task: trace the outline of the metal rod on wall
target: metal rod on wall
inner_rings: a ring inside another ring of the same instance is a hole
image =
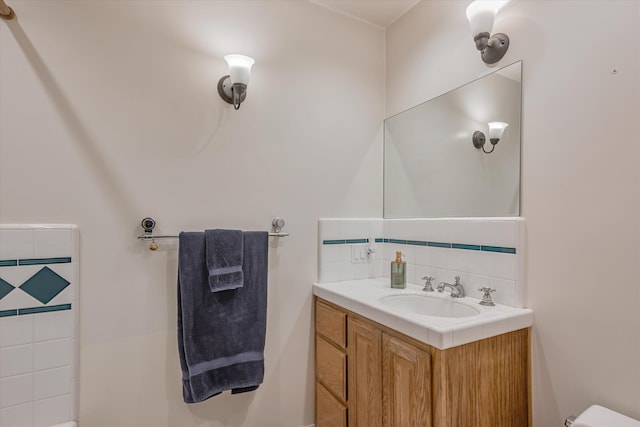
[[[5,3],[5,0],[0,0],[0,16],[2,19],[9,20],[14,19],[16,15],[15,14],[13,10]]]

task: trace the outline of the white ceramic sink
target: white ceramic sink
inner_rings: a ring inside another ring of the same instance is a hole
[[[400,312],[422,315],[449,318],[457,318],[475,316],[480,314],[480,311],[469,305],[460,303],[450,299],[435,298],[426,295],[406,294],[400,295],[391,295],[380,298],[381,302],[393,310]]]

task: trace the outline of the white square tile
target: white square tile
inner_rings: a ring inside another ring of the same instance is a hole
[[[76,338],[71,340],[71,361],[70,365],[71,371],[71,375],[73,378],[77,378],[79,374],[79,359],[80,361],[79,354],[79,340],[80,339]]]
[[[447,222],[447,237],[445,241],[446,242],[462,244],[469,244],[471,243],[468,238],[468,225],[467,221],[459,219],[457,220],[454,219]]]
[[[355,278],[355,265],[350,263],[351,262],[342,262],[338,264],[339,274],[339,280],[341,281],[354,280]]]
[[[370,219],[359,219],[354,221],[354,232],[355,238],[359,239],[364,238],[369,238],[371,234]]]
[[[466,271],[471,274],[486,276],[490,275],[491,267],[491,253],[480,251],[467,251],[466,258]]]
[[[365,279],[369,278],[369,263],[358,263],[360,264],[355,264],[355,279]]]
[[[490,287],[495,289],[496,291],[492,293],[492,297],[494,302],[513,307],[517,306],[516,305],[516,296],[515,281],[491,277],[491,285]]]
[[[66,367],[35,372],[34,383],[34,395],[36,400],[39,400],[66,394],[71,393],[71,381],[70,366]]]
[[[48,399],[35,401],[34,405],[33,416],[34,421],[33,426],[36,427],[47,427],[56,424],[66,422],[70,420],[71,406],[71,397],[68,393],[67,395],[59,396]]]
[[[384,275],[384,267],[385,263],[381,260],[375,260],[373,263],[373,277],[383,277]]]
[[[447,251],[450,251],[451,249],[432,247],[427,247],[427,256],[429,260],[428,266],[433,268],[446,269],[448,268],[448,260]]]
[[[318,279],[319,283],[326,283],[335,282],[340,280],[339,271],[339,263],[334,263],[330,264],[325,264],[320,266],[319,271],[319,275]]]
[[[466,244],[481,245],[488,245],[489,237],[491,233],[491,221],[474,219],[467,221],[466,240]]]
[[[356,228],[356,221],[349,219],[341,219],[340,224],[340,235],[339,239],[353,239],[360,238],[355,234],[357,233]]]
[[[512,254],[500,253],[490,253],[491,263],[491,276],[493,277],[511,280],[516,280],[516,255]]]
[[[34,348],[32,344],[25,345],[2,348],[0,348],[0,377],[5,377],[23,374],[31,372],[34,367]]]
[[[65,338],[71,338],[73,335],[73,310],[65,310],[56,312],[42,313],[34,317],[34,340],[37,342],[55,340]]]
[[[30,402],[25,404],[10,407],[2,409],[0,409],[0,426],[15,427],[33,427],[33,403]]]
[[[319,238],[320,244],[324,240],[335,240],[340,239],[340,221],[337,219],[321,219],[318,224],[319,230]]]
[[[370,236],[372,239],[379,238],[384,238],[384,220],[380,219],[372,219],[370,222]]]
[[[504,220],[500,220],[492,221],[492,231],[490,236],[488,245],[504,247],[516,247],[518,232],[518,222],[511,219],[506,219]]]
[[[28,344],[33,341],[33,328],[34,322],[33,315],[24,315],[20,316],[16,316],[0,318],[0,347],[14,346]]]
[[[469,251],[458,249],[447,249],[448,261],[448,268],[452,270],[467,271],[468,260],[467,259],[469,255]]]
[[[338,262],[340,261],[341,251],[341,247],[344,245],[322,245],[321,250],[321,263],[326,264]]]
[[[415,249],[415,264],[421,266],[426,267],[430,265],[429,258],[429,251],[428,247],[424,246],[417,246]]]
[[[491,277],[478,275],[469,274],[467,278],[467,286],[465,286],[465,291],[466,295],[472,297],[476,298],[481,299],[484,292],[477,290],[483,287],[490,287],[491,283],[490,278]]]
[[[34,230],[30,229],[26,229],[10,230],[4,229],[0,231],[0,259],[11,259],[30,258],[34,256]]]
[[[23,404],[33,400],[34,392],[33,386],[34,382],[33,374],[28,374],[8,377],[0,379],[0,408],[5,408],[11,406]]]
[[[2,267],[0,270],[0,277],[7,282],[13,286],[17,288],[19,287],[27,280],[42,268],[42,266],[12,266],[10,267]]]
[[[35,229],[35,244],[34,257],[67,257],[72,255],[72,233],[70,229]]]
[[[63,339],[61,340],[41,342],[34,345],[34,366],[35,370],[41,370],[55,368],[70,365],[72,360],[71,349],[71,339]]]

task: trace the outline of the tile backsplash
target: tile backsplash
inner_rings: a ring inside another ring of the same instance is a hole
[[[0,427],[24,426],[33,427],[42,427],[77,419],[78,373],[78,323],[79,319],[78,294],[78,228],[72,225],[0,225]]]
[[[318,281],[322,283],[378,277],[389,277],[390,263],[395,257],[395,251],[401,251],[405,256],[408,282],[422,284],[424,275],[434,276],[436,284],[443,281],[453,283],[455,276],[459,276],[468,295],[479,298],[483,295],[477,288],[490,287],[497,290],[492,296],[496,302],[515,307],[523,307],[524,293],[524,218],[443,218],[411,219],[319,219],[319,258]]]

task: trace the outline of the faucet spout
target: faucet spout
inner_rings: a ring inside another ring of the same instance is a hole
[[[465,292],[463,287],[460,281],[460,276],[455,276],[455,283],[451,284],[446,282],[441,282],[437,287],[438,292],[442,293],[448,287],[451,291],[451,297],[456,298],[461,298],[465,297]]]

